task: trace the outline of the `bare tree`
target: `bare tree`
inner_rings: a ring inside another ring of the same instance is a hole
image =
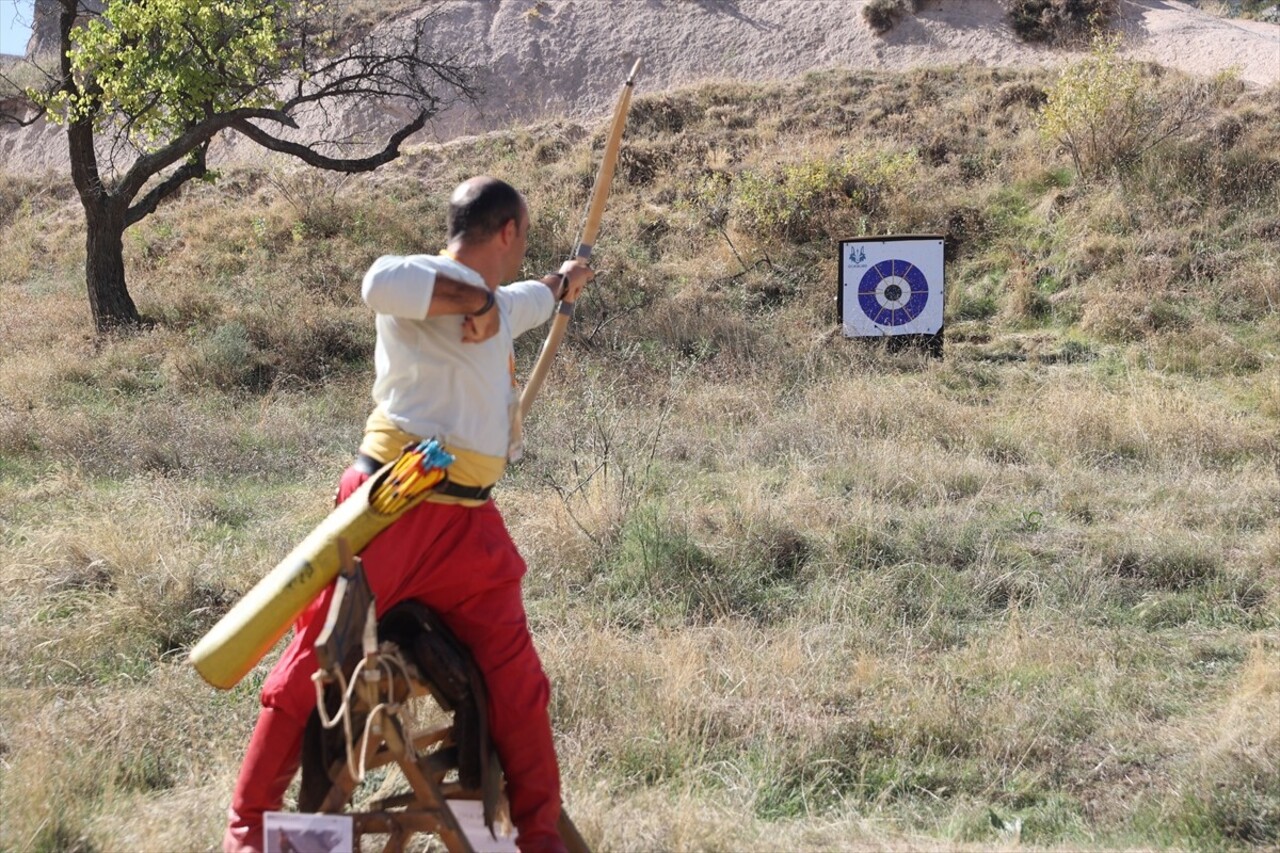
[[[350,43],[325,3],[311,0],[223,0],[217,4],[172,0],[45,0],[59,4],[56,64],[32,60],[21,84],[12,73],[0,74],[0,85],[22,96],[0,101],[0,120],[27,126],[45,119],[65,124],[72,178],[86,216],[86,285],[95,329],[102,333],[142,322],[124,281],[123,233],[192,179],[216,179],[206,160],[210,145],[219,134],[237,134],[266,149],[286,154],[317,168],[349,173],[370,171],[398,157],[402,143],[451,102],[478,95],[470,70],[454,56],[433,56],[427,40],[433,15],[401,20],[401,28],[385,27]],[[376,105],[382,115],[400,117],[373,142],[339,134],[339,113],[353,105]]]

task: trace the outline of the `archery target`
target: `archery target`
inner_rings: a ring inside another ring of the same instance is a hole
[[[943,326],[943,240],[939,237],[889,237],[872,240],[850,240],[841,242],[841,316],[845,335],[851,337],[936,334]]]

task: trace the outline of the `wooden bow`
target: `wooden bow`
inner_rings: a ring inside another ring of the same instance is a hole
[[[614,111],[612,123],[602,161],[596,177],[586,218],[573,257],[586,260],[590,259],[618,158],[621,140],[626,123],[635,78],[642,61],[637,59],[627,78]],[[525,417],[544,381],[564,336],[575,307],[573,302],[561,300],[550,331],[520,398],[520,416]]]

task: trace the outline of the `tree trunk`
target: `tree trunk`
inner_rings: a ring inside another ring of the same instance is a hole
[[[86,283],[92,318],[98,335],[141,324],[141,319],[126,287],[123,257],[123,237],[129,200],[112,194],[104,184],[98,169],[93,114],[85,113],[73,117],[67,124],[71,174],[85,212],[86,230]],[[61,91],[74,99],[85,97],[72,70],[71,53],[73,45],[72,35],[83,0],[59,0],[60,63],[62,72]]]
[[[107,202],[86,206],[86,282],[92,317],[98,334],[140,325],[141,319],[126,287],[123,254],[123,234],[125,227],[125,210],[122,204]]]

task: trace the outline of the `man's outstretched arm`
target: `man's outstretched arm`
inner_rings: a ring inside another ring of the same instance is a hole
[[[377,259],[365,275],[362,284],[362,297],[376,313],[409,319],[423,319],[428,316],[473,315],[491,310],[494,296],[477,273],[472,280],[463,280],[467,270],[460,268],[457,279],[437,271],[433,256],[423,255],[396,256],[388,255]]]

